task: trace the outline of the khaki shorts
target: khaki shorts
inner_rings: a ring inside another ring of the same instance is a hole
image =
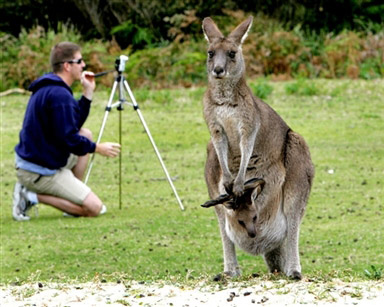
[[[17,170],[17,177],[20,183],[30,190],[39,194],[51,195],[68,200],[75,204],[82,205],[85,199],[92,190],[80,180],[76,178],[71,170],[77,163],[78,157],[71,154],[69,158],[66,166],[58,170],[54,175],[46,176],[20,169]]]

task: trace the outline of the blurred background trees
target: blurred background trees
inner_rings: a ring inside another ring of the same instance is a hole
[[[129,68],[131,76],[137,84],[149,86],[165,86],[178,85],[189,86],[204,81],[205,44],[201,30],[201,20],[207,16],[212,16],[222,29],[227,32],[245,17],[252,14],[255,18],[252,31],[244,47],[250,76],[270,76],[277,79],[288,79],[294,77],[328,77],[375,78],[384,76],[383,66],[384,32],[383,28],[384,4],[382,0],[252,0],[242,4],[238,1],[228,0],[98,0],[20,0],[10,1],[0,0],[0,29],[2,48],[2,67],[0,72],[3,80],[0,90],[14,85],[25,87],[37,74],[50,69],[46,62],[51,45],[60,40],[71,40],[86,46],[85,51],[90,68],[97,71],[110,68],[116,55],[123,52],[130,54]]]
[[[263,14],[281,22],[286,29],[292,29],[299,25],[306,32],[330,32],[337,33],[345,29],[359,31],[364,30],[379,31],[383,25],[384,5],[383,0],[249,0],[242,4],[238,1],[228,0],[86,0],[23,0],[11,1],[1,0],[1,11],[0,30],[7,33],[17,36],[23,28],[28,30],[37,25],[43,26],[46,30],[50,28],[57,29],[58,25],[64,23],[73,24],[85,38],[97,38],[110,39],[114,35],[123,48],[130,45],[137,49],[152,43],[160,44],[164,42],[173,40],[173,27],[182,27],[184,31],[193,35],[200,34],[200,27],[196,27],[192,19],[186,20],[185,16],[193,14],[198,21],[207,16],[225,15],[222,8],[233,11],[241,10],[253,15]]]

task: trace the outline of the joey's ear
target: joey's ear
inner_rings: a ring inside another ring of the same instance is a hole
[[[209,43],[213,43],[211,42],[216,38],[222,38],[224,37],[220,30],[219,30],[217,26],[214,22],[210,17],[206,17],[203,21],[202,26],[205,37]]]
[[[262,186],[260,185],[258,186],[253,190],[251,198],[254,202],[255,201],[260,193],[261,193],[262,189]]]
[[[254,178],[249,180],[244,184],[244,191],[251,190],[252,190],[251,199],[254,201],[262,191],[265,183],[266,182],[262,179],[258,178]]]
[[[265,182],[263,179],[259,178],[254,178],[250,179],[244,183],[244,190],[253,189],[257,188],[258,187],[262,188],[264,186]]]
[[[228,37],[228,39],[232,40],[235,44],[240,45],[244,42],[252,25],[253,17],[251,16],[244,21],[234,29]]]

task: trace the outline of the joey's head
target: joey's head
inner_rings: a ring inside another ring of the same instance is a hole
[[[233,228],[240,228],[247,232],[248,236],[251,238],[255,238],[256,234],[257,214],[257,209],[255,203],[255,201],[262,191],[265,181],[258,178],[247,180],[244,185],[244,194],[240,197],[226,194],[220,196],[216,199],[209,201],[202,205],[205,208],[222,204],[226,209],[226,218]]]
[[[258,214],[255,202],[256,199],[261,192],[264,184],[264,181],[260,179],[251,179],[245,183],[244,188],[244,194],[240,197],[235,199],[235,201],[230,201],[222,204],[227,207],[227,219],[231,224],[233,228],[239,228],[246,232],[250,238],[255,238],[256,236],[257,212]]]
[[[245,231],[250,238],[256,238],[256,227],[258,215],[257,217],[257,211],[255,206],[251,201],[246,203],[242,203],[238,209],[232,210],[227,210],[227,219],[233,229],[240,229],[243,231]]]
[[[247,34],[252,24],[253,17],[251,16],[243,22],[226,37],[224,36],[210,17],[204,18],[202,26],[205,37],[209,43],[207,55],[207,68],[209,80],[216,79],[239,79],[245,71],[245,66],[241,46],[247,35]]]

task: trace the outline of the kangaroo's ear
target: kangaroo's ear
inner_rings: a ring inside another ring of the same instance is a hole
[[[252,190],[251,195],[252,202],[253,201],[255,201],[259,194],[262,192],[265,182],[263,179],[258,178],[254,178],[249,180],[244,184],[244,189],[245,191],[250,190]]]
[[[255,201],[260,193],[261,193],[262,189],[262,186],[260,185],[258,186],[253,190],[251,198],[253,202],[254,201]]]
[[[263,185],[264,187],[265,181],[263,179],[259,178],[252,178],[244,183],[244,190],[253,189],[259,187],[262,189]]]
[[[250,16],[233,30],[228,37],[228,39],[230,39],[235,43],[238,45],[241,45],[244,41],[245,40],[252,25],[253,19],[253,18],[254,17]]]
[[[205,37],[209,43],[213,43],[211,42],[216,38],[222,38],[224,37],[220,30],[219,30],[217,26],[214,22],[210,17],[206,17],[203,21],[202,26]]]

